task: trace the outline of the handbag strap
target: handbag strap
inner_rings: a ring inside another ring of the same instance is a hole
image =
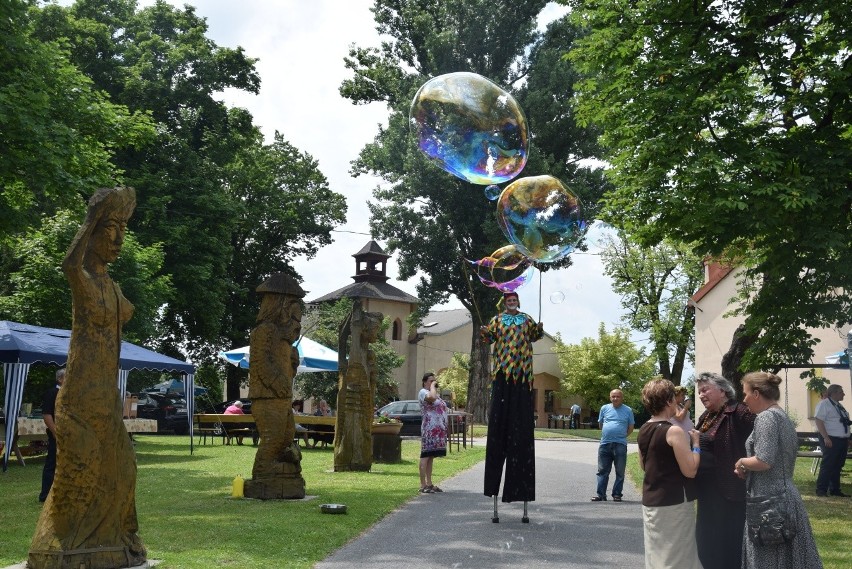
[[[779,453],[782,471],[782,475],[784,476],[783,491],[786,498],[786,470],[784,466],[785,457],[783,453],[781,433],[780,424],[778,424],[776,419],[776,430],[778,434],[779,448]],[[753,480],[752,472],[749,472],[747,479],[747,494],[751,495]],[[778,416],[774,412],[772,416]]]

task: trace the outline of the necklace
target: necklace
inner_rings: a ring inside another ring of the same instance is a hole
[[[721,410],[709,413],[703,420],[697,429],[701,432],[707,432],[714,424],[721,413]]]

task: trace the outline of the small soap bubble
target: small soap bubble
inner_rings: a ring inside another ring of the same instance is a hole
[[[565,301],[565,294],[561,291],[557,291],[550,294],[550,302],[554,304],[559,304]]]
[[[517,101],[507,92],[485,77],[469,72],[457,72],[438,76],[428,81],[418,90],[411,104],[409,120],[421,151],[439,167],[465,181],[476,184],[496,184],[511,180],[521,172],[527,161],[529,138],[527,121]]]
[[[486,197],[490,201],[494,201],[498,199],[502,190],[499,186],[495,185],[490,185],[485,188],[484,192]]]

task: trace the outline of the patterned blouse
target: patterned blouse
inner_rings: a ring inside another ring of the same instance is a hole
[[[532,372],[532,343],[542,337],[543,333],[532,318],[527,314],[520,312],[514,315],[505,312],[492,318],[483,334],[484,338],[489,344],[493,344],[493,374],[502,370],[507,379],[512,378],[516,381],[528,382],[531,378]]]

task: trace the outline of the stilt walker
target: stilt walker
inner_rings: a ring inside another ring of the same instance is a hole
[[[504,463],[506,464],[506,479],[503,487],[502,502],[524,501],[523,523],[528,523],[527,502],[535,500],[534,416],[532,392],[533,383],[532,364],[532,343],[543,336],[543,327],[541,323],[537,324],[530,316],[519,311],[520,303],[516,292],[506,292],[503,296],[505,311],[492,318],[488,325],[480,328],[480,333],[485,341],[493,345],[493,371],[486,451],[484,495],[494,497],[494,513],[492,521],[498,524],[497,502]]]

